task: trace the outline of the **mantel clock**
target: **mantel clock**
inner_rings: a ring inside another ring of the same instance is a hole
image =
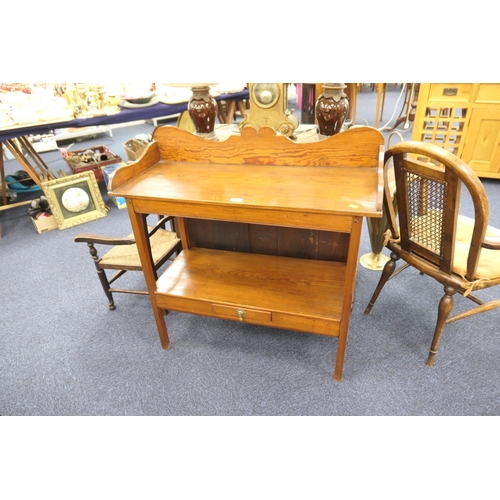
[[[299,124],[298,118],[294,115],[292,110],[287,109],[288,102],[287,85],[282,83],[254,83],[249,85],[249,91],[250,107],[248,115],[239,125],[240,129],[250,126],[258,130],[262,127],[272,127],[276,132],[287,136],[291,136]]]

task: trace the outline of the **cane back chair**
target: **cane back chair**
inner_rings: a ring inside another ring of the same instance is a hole
[[[147,291],[143,290],[120,288],[111,288],[111,284],[128,271],[142,271],[142,268],[136,244],[132,234],[125,238],[107,237],[89,233],[83,233],[75,236],[74,241],[87,243],[90,254],[94,262],[99,279],[105,294],[109,301],[108,306],[111,311],[116,308],[112,293],[127,293],[147,295]],[[170,216],[162,216],[153,227],[149,227],[149,240],[155,273],[169,259],[177,252],[181,251],[181,241],[176,232],[165,229],[167,222],[174,223],[174,218]],[[100,258],[95,246],[96,244],[101,245],[113,247]],[[109,280],[105,270],[117,270]]]
[[[432,367],[445,324],[500,307],[500,300],[483,301],[471,293],[479,290],[500,285],[500,230],[489,226],[489,203],[483,185],[474,172],[467,164],[450,152],[433,144],[413,141],[397,143],[387,150],[384,159],[384,209],[388,216],[389,227],[384,244],[391,252],[390,259],[383,269],[380,280],[364,313],[369,314],[382,289],[389,279],[408,266],[416,268],[420,273],[432,277],[444,286],[444,294],[440,300],[434,334],[427,362],[428,366]],[[475,216],[471,218],[459,214],[460,191],[462,184],[469,191]],[[450,316],[454,303],[454,296],[457,292],[476,304],[462,313]],[[396,197],[397,219],[389,188],[388,172],[393,167],[396,184]],[[405,264],[396,270],[396,262],[401,259]]]

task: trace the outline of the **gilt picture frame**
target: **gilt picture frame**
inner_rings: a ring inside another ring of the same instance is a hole
[[[81,224],[101,218],[107,215],[108,209],[103,200],[93,171],[87,171],[43,182],[42,188],[52,213],[57,223],[58,229],[63,230]]]

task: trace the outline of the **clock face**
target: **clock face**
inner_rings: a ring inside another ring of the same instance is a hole
[[[260,107],[267,108],[274,106],[277,102],[279,98],[280,94],[279,86],[274,83],[258,83],[253,86],[253,97]]]

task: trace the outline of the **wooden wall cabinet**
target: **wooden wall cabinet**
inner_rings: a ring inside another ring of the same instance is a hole
[[[500,83],[428,83],[420,85],[412,140],[431,142],[452,152],[470,165],[479,177],[494,178],[500,178]]]
[[[360,239],[363,217],[382,217],[382,167],[384,137],[377,130],[367,127],[349,130],[324,140],[308,143],[297,143],[265,126],[258,131],[249,127],[223,141],[209,141],[174,127],[161,127],[155,130],[153,141],[138,161],[115,171],[110,195],[125,197],[162,346],[167,349],[170,345],[163,311],[171,310],[330,336],[338,339],[334,379],[341,380],[350,314],[353,303]],[[167,214],[175,216],[183,250],[159,278],[155,275],[146,233],[146,219],[147,214]]]

